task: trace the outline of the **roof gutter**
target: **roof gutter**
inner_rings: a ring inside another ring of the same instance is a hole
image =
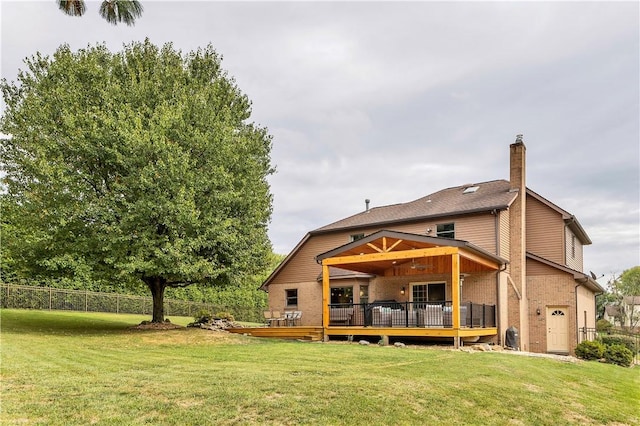
[[[565,223],[578,237],[582,241],[583,245],[588,245],[593,244],[591,240],[584,229],[573,214],[569,218],[564,219]]]

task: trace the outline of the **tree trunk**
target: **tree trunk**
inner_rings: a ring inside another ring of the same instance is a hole
[[[166,280],[161,277],[146,277],[142,278],[149,288],[152,294],[153,306],[152,323],[159,323],[164,322],[164,292],[167,285]]]

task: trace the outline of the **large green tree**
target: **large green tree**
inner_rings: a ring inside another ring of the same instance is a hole
[[[627,296],[640,296],[640,266],[636,266],[631,268],[624,271],[623,272],[618,279],[614,281],[615,289],[621,294]]]
[[[637,306],[637,300],[640,299],[640,266],[636,266],[626,270],[618,277],[611,282],[612,291],[617,299],[617,304],[621,317],[621,323],[623,327],[627,326],[633,329],[640,324],[640,313]]]
[[[135,20],[141,16],[144,8],[138,0],[103,0],[99,9],[99,14],[108,22],[115,25],[122,22],[130,26],[135,24]],[[58,5],[60,10],[64,13],[71,16],[82,16],[86,11],[86,2],[83,0],[57,0]]]
[[[15,275],[107,277],[116,280],[134,277],[149,288],[154,299],[153,322],[162,322],[164,289],[197,283],[213,285],[233,282],[266,267],[271,248],[267,235],[272,200],[267,178],[273,171],[270,161],[271,139],[266,129],[250,123],[250,102],[221,67],[221,59],[211,46],[184,55],[170,44],[159,48],[147,41],[126,46],[121,52],[111,53],[101,44],[74,52],[62,45],[50,58],[38,54],[25,61],[28,69],[19,71],[17,82],[2,81],[1,86],[6,108],[0,122],[0,131],[11,136],[2,141],[1,160],[4,171],[3,218],[3,248],[11,264],[3,267]]]

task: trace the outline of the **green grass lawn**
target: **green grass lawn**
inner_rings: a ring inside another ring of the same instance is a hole
[[[1,424],[84,425],[121,425],[156,424],[168,425],[295,424],[400,424],[523,424],[532,425],[583,424],[640,424],[640,368],[626,368],[594,362],[567,363],[555,360],[515,356],[503,353],[475,353],[420,347],[397,348],[341,343],[306,343],[254,338],[194,329],[143,331],[128,329],[147,317],[130,315],[12,310],[1,311]],[[172,322],[187,324],[190,318],[172,318]]]

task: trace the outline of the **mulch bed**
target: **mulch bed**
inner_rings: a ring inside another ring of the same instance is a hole
[[[160,323],[155,323],[148,321],[144,321],[140,324],[135,326],[129,327],[129,329],[134,330],[166,330],[181,329],[186,327],[180,325],[174,324],[168,321]]]

